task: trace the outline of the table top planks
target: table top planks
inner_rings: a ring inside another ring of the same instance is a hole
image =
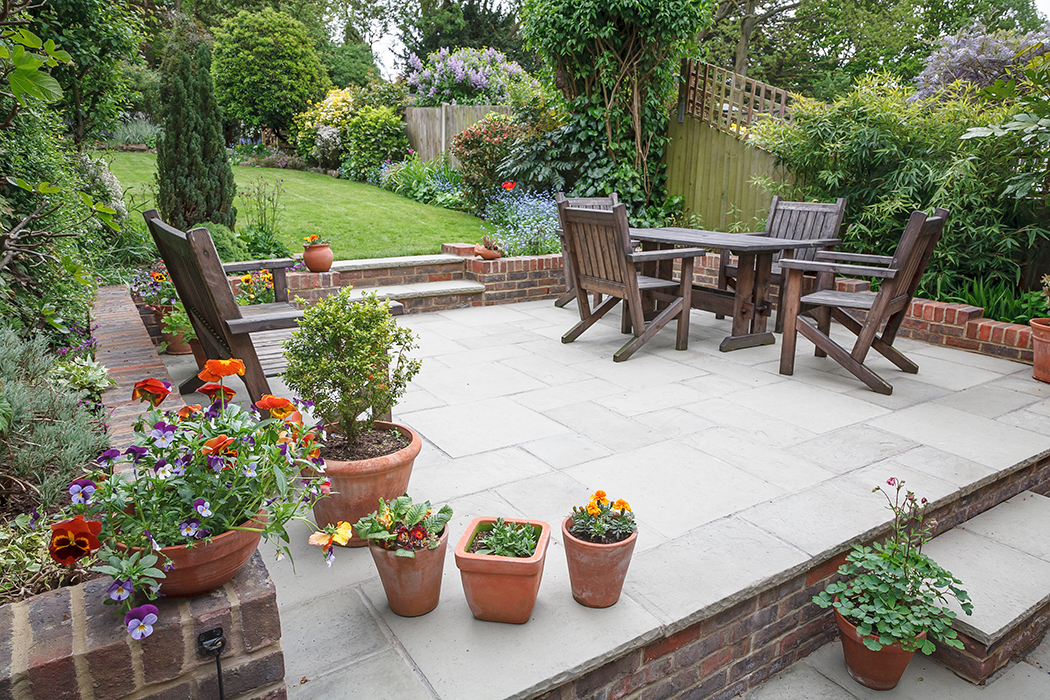
[[[758,233],[731,233],[671,227],[659,228],[630,228],[630,235],[633,240],[684,245],[752,253],[778,251],[786,249],[821,248],[832,246],[840,242],[840,239],[787,240],[768,237]]]

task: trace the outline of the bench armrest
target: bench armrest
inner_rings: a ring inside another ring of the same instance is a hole
[[[274,259],[243,261],[223,263],[222,267],[227,274],[232,274],[240,272],[256,271],[264,269],[284,269],[293,267],[299,261],[289,258],[282,258],[278,259]]]
[[[854,262],[878,265],[889,265],[892,261],[892,256],[886,256],[869,254],[849,253],[830,251],[818,251],[815,258],[820,261],[837,261]]]
[[[807,272],[823,272],[858,277],[875,277],[889,279],[894,278],[898,271],[895,269],[879,268],[856,265],[842,264],[794,259],[782,259],[779,263],[782,268],[788,270],[801,270]]]
[[[634,263],[639,263],[699,257],[707,253],[705,248],[675,248],[673,249],[657,250],[636,252],[628,254],[628,260]]]

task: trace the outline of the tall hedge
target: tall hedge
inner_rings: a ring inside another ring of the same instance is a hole
[[[222,116],[215,98],[210,70],[211,57],[204,35],[187,22],[180,22],[165,49],[161,69],[161,97],[164,132],[158,142],[157,173],[159,187],[158,204],[162,219],[181,230],[208,220],[233,228],[236,220],[236,210],[232,203],[236,190],[222,131]]]

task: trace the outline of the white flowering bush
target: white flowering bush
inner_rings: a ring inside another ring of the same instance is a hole
[[[338,128],[326,125],[319,125],[316,129],[316,134],[311,154],[323,167],[333,167],[338,164],[342,149],[342,138]]]

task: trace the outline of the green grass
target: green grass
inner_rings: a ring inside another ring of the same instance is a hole
[[[336,260],[439,253],[441,244],[447,242],[477,243],[481,237],[481,220],[471,215],[422,204],[370,185],[307,172],[265,168],[233,167],[234,177],[240,190],[260,176],[269,183],[283,178],[285,191],[282,201],[285,207],[280,219],[281,239],[294,252],[301,250],[301,237],[314,233],[330,238]],[[146,201],[145,209],[153,206],[149,185],[154,179],[156,155],[148,153],[111,152],[107,157],[112,171],[137,204]],[[244,202],[238,197],[235,203],[238,209],[238,228],[246,223]]]

